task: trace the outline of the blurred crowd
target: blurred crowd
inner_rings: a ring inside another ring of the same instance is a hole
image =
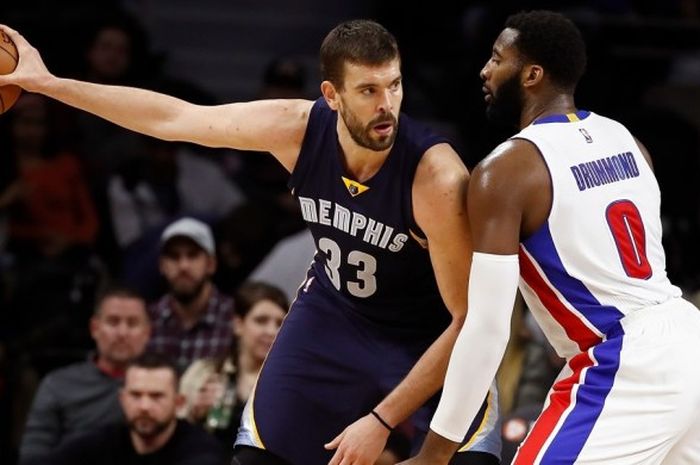
[[[287,186],[287,173],[270,155],[208,149],[139,136],[40,96],[24,93],[13,109],[0,117],[0,463],[81,463],[75,454],[89,442],[117,448],[125,454],[159,453],[164,457],[182,455],[182,450],[211,452],[197,463],[226,463],[240,416],[265,356],[311,260],[315,248]],[[669,275],[692,299],[700,288],[700,139],[700,1],[665,1],[599,0],[592,2],[567,2],[566,11],[581,27],[589,45],[590,65],[577,96],[579,106],[622,120],[650,150],[663,194],[662,210]],[[561,9],[555,2],[439,2],[432,8],[407,10],[398,1],[386,1],[366,11],[395,33],[402,49],[405,92],[404,110],[432,123],[454,139],[470,169],[507,133],[485,126],[478,71],[490,53],[490,45],[507,13],[534,7]],[[95,8],[76,0],[68,38],[63,24],[29,15],[19,6],[0,5],[0,18],[23,32],[38,46],[55,73],[107,84],[135,85],[166,92],[199,104],[218,103],[218,96],[162,70],[165,57],[150,49],[147,29],[117,1]],[[513,334],[499,377],[506,458],[525,435],[562,363],[540,335],[526,308],[520,305],[513,321]],[[308,93],[310,71],[295,56],[273,56],[249,98],[318,98]],[[395,463],[409,454],[410,423],[397,429],[381,464]],[[164,405],[137,399],[143,385],[163,389]],[[131,442],[121,432],[125,425],[144,433]],[[39,1],[25,7],[51,12],[57,7]],[[156,449],[147,438],[164,438]]]

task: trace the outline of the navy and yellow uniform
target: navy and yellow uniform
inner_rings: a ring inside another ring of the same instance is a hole
[[[449,324],[450,315],[439,293],[423,234],[413,218],[412,187],[417,166],[422,156],[430,147],[447,141],[404,115],[400,116],[396,140],[382,167],[372,178],[360,184],[345,173],[336,130],[337,114],[320,98],[313,106],[299,157],[289,183],[315,240],[317,251],[307,276],[266,360],[256,387],[244,413],[237,444],[262,447],[298,465],[326,465],[333,454],[322,447],[354,421],[367,413],[401,381],[424,352]],[[496,429],[497,417],[494,391],[489,397],[466,439],[468,449],[499,454],[500,440]],[[417,411],[412,420],[418,431],[426,432],[438,397]]]

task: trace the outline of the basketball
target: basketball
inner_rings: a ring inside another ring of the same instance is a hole
[[[12,40],[4,32],[0,31],[0,74],[9,74],[15,69],[18,61],[18,52]],[[0,86],[0,114],[10,109],[19,97],[21,91],[20,87],[14,85]]]

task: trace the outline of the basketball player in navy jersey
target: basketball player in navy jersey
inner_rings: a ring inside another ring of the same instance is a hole
[[[273,100],[204,107],[141,89],[101,85],[58,78],[48,73],[37,52],[17,32],[2,26],[19,47],[20,61],[14,74],[0,77],[0,85],[13,83],[95,114],[134,131],[167,140],[187,141],[208,146],[271,152],[291,174],[290,184],[318,247],[313,263],[268,357],[243,416],[234,462],[242,465],[269,464],[316,465],[371,465],[381,453],[391,429],[408,418],[425,434],[444,376],[449,355],[464,318],[471,246],[466,211],[467,170],[446,140],[399,112],[403,94],[399,52],[394,37],[377,23],[362,20],[342,23],[330,32],[321,46],[322,98],[315,100]],[[472,428],[464,433],[462,452],[455,455],[453,464],[497,464],[500,447],[495,390],[483,395]]]
[[[510,317],[518,283],[528,305],[553,346],[567,362],[542,411],[514,458],[514,465],[688,465],[700,463],[700,371],[695,368],[700,360],[700,313],[667,278],[661,241],[660,194],[646,149],[620,123],[575,107],[573,93],[586,64],[585,46],[577,27],[562,15],[544,10],[512,15],[495,42],[491,57],[482,70],[489,117],[520,127],[520,132],[497,148],[475,168],[470,183],[467,205],[475,244],[470,274],[468,315],[450,360],[442,397],[420,454],[403,465],[446,465],[469,425],[463,419],[474,417],[498,367],[508,339]]]

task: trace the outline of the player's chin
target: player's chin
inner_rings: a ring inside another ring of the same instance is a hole
[[[383,133],[379,134],[373,131],[373,135],[372,139],[373,143],[373,149],[379,151],[385,150],[390,148],[393,144],[396,138],[396,134],[393,130],[388,133]]]

